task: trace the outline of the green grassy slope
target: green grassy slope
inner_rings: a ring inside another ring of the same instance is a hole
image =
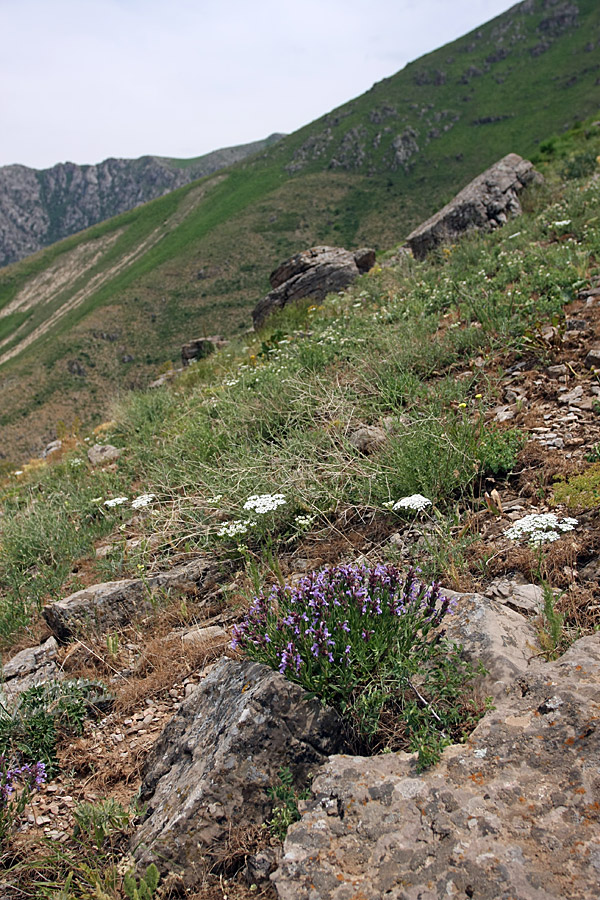
[[[183,340],[216,332],[230,335],[249,327],[251,307],[268,286],[267,274],[283,257],[313,244],[373,245],[382,250],[400,242],[414,225],[429,215],[478,172],[509,151],[535,155],[540,140],[597,111],[600,64],[593,50],[600,39],[600,9],[594,0],[550,4],[544,0],[528,0],[469,35],[418,60],[364,94],[250,159],[73,237],[0,272],[0,421],[3,456],[17,460],[53,437],[61,419],[69,430],[77,418],[86,421],[103,413],[113,392],[144,384],[161,366],[176,360]]]

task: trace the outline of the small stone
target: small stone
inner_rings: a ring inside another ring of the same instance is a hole
[[[567,374],[567,368],[563,363],[558,365],[549,366],[546,371],[549,376],[553,378],[558,378]]]
[[[110,444],[100,445],[102,444],[96,444],[88,449],[88,459],[93,466],[103,465],[103,464],[117,460],[122,455],[122,450],[118,449]]]
[[[370,425],[366,425],[360,427],[350,435],[348,439],[350,444],[362,454],[369,455],[379,449],[387,441],[387,434],[383,429],[377,426]]]
[[[509,405],[499,407],[494,410],[494,417],[496,421],[500,423],[511,420],[515,417],[515,411]]]
[[[596,346],[591,348],[586,356],[584,361],[584,365],[588,368],[600,368],[600,346]]]
[[[558,402],[562,404],[576,404],[583,398],[583,386],[578,385],[570,391],[566,391],[559,393]]]

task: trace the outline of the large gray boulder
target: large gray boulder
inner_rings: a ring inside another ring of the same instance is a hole
[[[287,303],[306,298],[322,301],[328,293],[343,290],[361,274],[372,268],[375,262],[375,251],[366,248],[352,252],[341,248],[325,246],[317,246],[299,253],[283,262],[270,276],[272,291],[257,303],[252,315],[255,328],[259,328],[271,313],[284,307]]]
[[[127,579],[93,585],[43,608],[43,616],[55,636],[64,643],[88,632],[104,634],[132,621],[136,617],[149,615],[161,600],[172,592],[194,594],[206,593],[216,587],[223,575],[223,566],[208,557],[200,557],[189,562],[143,579]]]
[[[408,237],[406,243],[417,259],[422,259],[439,244],[452,242],[469,230],[488,231],[506,223],[510,217],[518,216],[522,211],[518,195],[523,188],[531,183],[543,181],[542,177],[530,162],[511,152],[468,184],[444,207],[412,232]]]
[[[303,818],[288,831],[282,862],[273,877],[281,900],[383,900],[438,900],[449,897],[472,897],[478,900],[562,900],[568,898],[586,900],[597,897],[600,880],[600,728],[600,634],[578,640],[563,657],[553,664],[532,663],[528,672],[517,677],[496,708],[485,715],[466,744],[447,747],[437,767],[418,775],[413,755],[398,753],[370,758],[335,756],[320,770],[312,786],[312,799],[303,805]]]
[[[272,805],[266,790],[278,783],[278,772],[283,767],[290,767],[296,786],[307,787],[310,774],[331,754],[341,749],[343,736],[337,713],[315,701],[306,701],[304,690],[269,668],[254,662],[223,659],[187,699],[154,746],[144,768],[141,801],[147,804],[146,818],[132,839],[132,851],[142,869],[153,861],[161,868],[180,874],[188,886],[202,880],[211,862],[213,852],[222,849],[237,829],[264,823],[270,817]]]

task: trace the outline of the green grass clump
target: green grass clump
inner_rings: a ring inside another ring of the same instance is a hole
[[[120,492],[121,479],[118,471],[93,469],[84,457],[86,448],[53,466],[42,465],[28,468],[21,484],[9,483],[0,498],[4,511],[0,534],[0,642],[28,622],[46,600],[55,596],[71,573],[75,560],[93,551],[94,541],[112,529],[122,513],[104,506],[103,500]]]

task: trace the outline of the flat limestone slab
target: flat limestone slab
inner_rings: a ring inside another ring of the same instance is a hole
[[[43,616],[58,640],[66,642],[90,631],[100,634],[107,633],[119,626],[129,623],[137,616],[149,614],[160,597],[171,592],[192,593],[197,594],[214,589],[223,575],[223,567],[208,557],[201,557],[146,579],[129,579],[99,584],[79,591],[44,608]]]
[[[438,766],[418,775],[413,755],[400,753],[368,758],[335,755],[320,770],[312,786],[313,799],[304,804],[302,820],[289,829],[280,866],[272,876],[281,900],[443,900],[454,897],[488,900],[595,900],[600,892],[600,634],[578,640],[555,664],[535,663],[528,673],[517,676],[506,696],[482,720],[466,744],[447,748]]]

